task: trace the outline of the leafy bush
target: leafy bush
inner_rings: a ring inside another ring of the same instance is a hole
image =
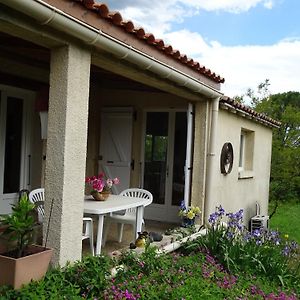
[[[251,233],[247,231],[243,225],[243,210],[240,210],[236,213],[226,213],[221,206],[216,209],[216,212],[210,215],[209,220],[210,225],[207,231],[207,234],[192,242],[185,247],[186,251],[192,251],[198,248],[203,248],[208,253],[213,256],[233,274],[237,274],[240,272],[250,272],[253,274],[259,274],[268,277],[273,280],[277,280],[281,285],[290,284],[293,280],[293,285],[300,287],[299,264],[299,249],[298,245],[295,241],[290,242],[286,239],[281,237],[277,231],[256,230]],[[225,215],[227,216],[227,222],[223,224],[222,220]]]
[[[270,232],[269,235],[245,235],[241,225],[242,210],[235,214],[229,214],[229,223],[221,225],[221,217],[226,214],[221,207],[210,219],[212,226],[208,231],[208,235],[195,241],[191,241],[176,252],[158,255],[156,249],[150,246],[146,248],[144,253],[138,255],[134,252],[125,252],[118,259],[105,256],[91,257],[84,257],[82,261],[69,265],[64,268],[50,270],[44,279],[38,282],[33,282],[16,292],[6,287],[0,288],[0,300],[17,299],[50,300],[70,299],[117,300],[158,299],[162,300],[177,299],[264,299],[297,300],[296,292],[300,293],[299,278],[290,271],[289,266],[292,248],[286,248],[292,245],[278,240],[279,236]],[[274,280],[269,272],[281,274],[281,282],[286,285],[279,287],[278,281]],[[112,276],[111,269],[116,270]]]
[[[38,282],[33,282],[19,290],[13,290],[7,287],[0,287],[0,300],[9,299],[29,299],[44,300],[70,299],[74,300],[79,299],[94,299],[94,297],[101,295],[107,284],[107,279],[110,274],[110,269],[113,265],[113,261],[109,257],[105,256],[94,257],[90,256],[86,256],[81,262],[77,262],[74,264],[70,264],[63,268],[58,268],[50,270],[42,280]]]

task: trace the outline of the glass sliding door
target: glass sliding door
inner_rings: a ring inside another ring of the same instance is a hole
[[[184,197],[185,173],[184,173],[186,153],[187,133],[187,121],[186,112],[176,112],[175,125],[174,149],[173,166],[172,189],[172,206],[179,206]]]
[[[19,192],[20,186],[21,164],[22,136],[23,100],[21,99],[11,97],[7,97],[6,127],[5,145],[4,158],[5,163],[4,166],[4,179],[3,192],[4,194],[15,193]]]
[[[153,195],[153,203],[160,204],[165,204],[165,192],[167,159],[168,141],[168,124],[169,120],[168,113],[164,112],[148,112],[147,115],[146,129],[145,146],[144,178],[144,188],[150,191]]]
[[[30,189],[30,174],[29,137],[26,131],[28,126],[29,118],[26,118],[28,110],[28,101],[24,100],[29,97],[17,91],[14,92],[13,88],[1,90],[0,103],[0,214],[11,213],[11,204],[15,203],[18,199],[18,194],[21,189]]]
[[[179,221],[178,214],[178,207],[184,198],[185,175],[184,173],[186,154],[187,132],[187,115],[186,111],[168,111],[164,112],[147,112],[145,116],[146,118],[144,145],[144,162],[143,187],[148,190],[153,194],[153,203],[145,209],[145,218],[156,220],[174,222]]]

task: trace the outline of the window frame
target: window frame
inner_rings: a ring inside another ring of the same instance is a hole
[[[254,163],[254,151],[255,133],[254,131],[243,128],[241,128],[240,137],[239,155],[238,176],[239,179],[253,178],[254,176],[253,161]]]

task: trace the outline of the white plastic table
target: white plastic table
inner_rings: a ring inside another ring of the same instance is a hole
[[[104,201],[97,201],[92,198],[92,196],[85,196],[84,205],[84,213],[98,215],[98,226],[97,233],[96,250],[95,252],[98,256],[101,252],[101,248],[103,232],[104,215],[110,213],[131,208],[136,208],[136,222],[135,227],[136,237],[138,232],[141,232],[142,226],[143,211],[144,207],[150,204],[152,200],[142,198],[132,197],[117,195],[109,195],[108,199]]]

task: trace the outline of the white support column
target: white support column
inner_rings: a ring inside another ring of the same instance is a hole
[[[201,219],[199,220],[200,224],[204,224],[204,208],[205,190],[206,168],[207,144],[208,136],[207,138],[208,128],[208,101],[200,101],[195,103],[194,144],[193,162],[192,177],[192,182],[191,201],[192,205],[197,206],[201,209]]]
[[[66,262],[81,259],[82,243],[81,237],[82,229],[84,186],[86,159],[87,134],[90,64],[91,58],[90,53],[86,50],[71,45],[55,49],[51,51],[49,110],[46,168],[45,185],[45,209],[46,215],[44,221],[44,240],[46,233],[52,198],[54,199],[47,246],[55,248],[53,263],[63,266]]]

